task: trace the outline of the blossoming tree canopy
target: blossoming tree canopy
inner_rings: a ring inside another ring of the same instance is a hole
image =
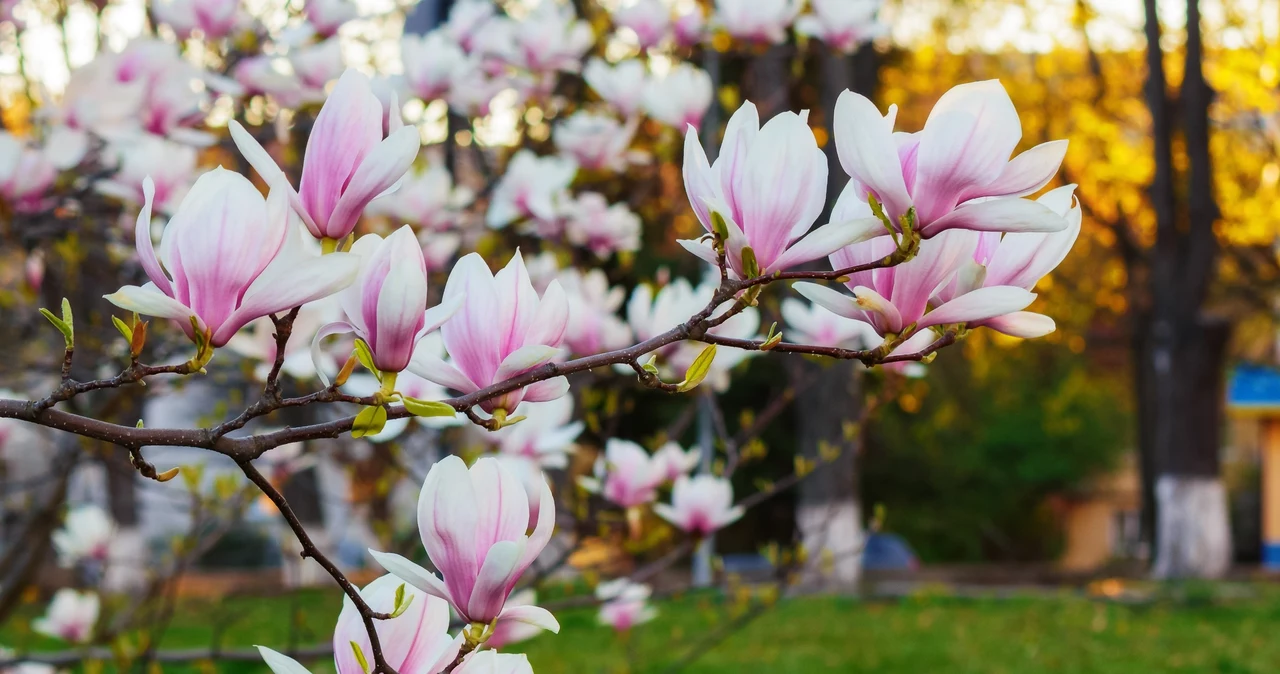
[[[306,555],[320,562],[346,595],[332,635],[336,667],[342,674],[532,671],[516,644],[560,623],[524,589],[564,515],[545,471],[567,469],[587,435],[603,446],[591,475],[575,481],[598,507],[623,511],[632,536],[659,526],[692,544],[741,519],[751,503],[736,496],[731,467],[699,470],[703,453],[670,440],[647,446],[602,432],[586,414],[586,373],[670,393],[726,389],[743,360],[768,353],[819,356],[889,366],[926,360],[981,326],[1026,339],[1054,331],[1051,309],[1031,312],[1037,283],[1065,258],[1081,228],[1070,184],[1035,197],[1056,175],[1067,145],[1056,140],[1013,155],[1021,137],[1018,113],[998,80],[959,85],[942,97],[917,133],[894,132],[896,114],[849,90],[824,112],[844,175],[832,175],[807,111],[781,111],[766,119],[750,99],[734,109],[724,130],[708,124],[718,85],[690,56],[720,36],[751,49],[805,34],[846,52],[883,33],[874,2],[803,2],[726,0],[675,8],[660,0],[623,2],[600,23],[552,1],[510,14],[487,0],[458,0],[442,25],[426,35],[397,37],[403,68],[373,79],[342,50],[343,26],[361,20],[356,6],[339,0],[309,2],[287,31],[274,33],[238,3],[221,0],[163,0],[153,14],[182,44],[148,37],[78,68],[38,135],[0,135],[0,199],[17,220],[54,212],[67,198],[58,173],[110,165],[92,189],[132,218],[132,265],[107,295],[124,350],[95,353],[103,363],[123,353],[129,364],[113,377],[85,378],[77,368],[85,348],[70,301],[44,314],[64,336],[64,369],[50,392],[0,399],[0,416],[121,445],[144,477],[167,482],[181,471],[151,466],[143,447],[194,447],[224,455],[283,515]],[[388,573],[358,590],[311,540],[276,484],[308,441],[329,437],[380,442],[410,431],[409,418],[436,429],[466,425],[487,433],[481,459],[447,456],[427,468],[411,519],[432,569],[403,554],[369,551]],[[80,396],[167,378],[199,375],[236,356],[251,359],[256,399],[228,418],[196,429],[156,428],[81,415],[63,404]],[[633,255],[678,242],[655,206],[620,189],[646,171],[683,185],[683,197],[662,206],[700,227],[701,237],[678,240],[702,277],[619,280]],[[98,509],[76,509],[54,537],[61,563],[69,567],[107,560],[115,524]],[[600,620],[623,634],[656,616],[644,578],[621,577],[599,586]],[[70,643],[93,643],[99,595],[61,590],[35,629]],[[507,152],[490,138],[504,113],[532,139]],[[265,420],[285,408],[330,410],[306,424],[266,426]],[[263,643],[260,654],[276,674],[303,674],[305,666]],[[228,73],[192,64],[196,44],[226,58]],[[171,335],[172,365],[144,364],[149,348]],[[445,148],[424,147],[433,110],[441,112]],[[765,292],[780,299],[782,325],[765,329]],[[832,180],[847,185],[822,222]],[[604,47],[614,36],[631,47],[624,59]],[[235,117],[214,125],[214,99]],[[242,52],[251,33],[271,46]],[[720,139],[712,162],[705,140]],[[450,611],[465,624],[452,634]]]

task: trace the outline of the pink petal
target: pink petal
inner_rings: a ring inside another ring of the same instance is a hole
[[[919,329],[938,325],[975,322],[990,319],[1024,309],[1034,301],[1036,295],[1024,289],[1010,286],[992,286],[973,291],[944,304],[925,315],[918,323]]]
[[[964,204],[942,217],[920,228],[922,236],[928,238],[950,229],[964,229],[976,231],[1028,232],[1054,232],[1066,229],[1068,223],[1064,217],[1045,206],[1029,199],[1013,198],[1000,198],[987,201]]]
[[[882,117],[872,102],[865,97],[847,90],[839,96],[834,115],[834,132],[837,149],[842,166],[850,176],[875,194],[894,221],[909,210],[912,204],[895,141],[892,134],[893,120],[896,108],[891,108],[889,117]]]

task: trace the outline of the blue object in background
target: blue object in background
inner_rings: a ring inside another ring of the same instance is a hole
[[[910,545],[901,537],[895,534],[887,533],[873,533],[867,539],[863,553],[863,569],[870,571],[903,570],[914,570],[919,568],[919,561]]]

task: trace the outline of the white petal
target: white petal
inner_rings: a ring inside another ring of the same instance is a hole
[[[1010,286],[993,286],[973,291],[946,303],[925,315],[917,327],[922,328],[937,325],[974,322],[989,319],[1022,310],[1033,302],[1036,295],[1024,289]]]

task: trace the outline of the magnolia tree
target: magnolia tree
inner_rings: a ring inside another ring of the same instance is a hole
[[[941,97],[922,129],[895,129],[895,113],[850,90],[822,114],[848,183],[828,209],[828,160],[804,111],[763,116],[749,100],[736,106],[723,129],[712,122],[718,84],[696,63],[709,54],[758,52],[781,42],[845,53],[884,33],[871,0],[719,0],[710,4],[656,0],[563,4],[458,0],[438,29],[399,40],[399,63],[360,60],[386,46],[356,28],[401,16],[364,17],[342,0],[307,1],[300,14],[256,15],[234,0],[160,0],[149,8],[153,31],[76,69],[61,96],[44,99],[29,129],[0,137],[0,196],[27,255],[23,284],[50,300],[72,285],[57,278],[96,254],[119,287],[88,286],[103,299],[41,312],[62,333],[61,369],[23,377],[29,391],[0,398],[0,416],[115,446],[143,478],[166,482],[195,468],[153,465],[147,447],[196,447],[229,459],[243,476],[198,499],[222,521],[237,515],[254,492],[265,495],[288,524],[303,555],[321,565],[346,598],[332,637],[338,672],[530,672],[517,644],[541,630],[559,631],[554,614],[527,591],[565,561],[582,524],[618,527],[637,555],[650,553],[655,529],[666,553],[595,588],[601,621],[623,632],[654,617],[647,580],[758,502],[805,477],[803,470],[741,500],[729,480],[748,455],[726,436],[717,461],[670,441],[645,448],[602,427],[584,392],[611,391],[613,403],[639,386],[674,394],[725,390],[738,363],[767,352],[895,367],[925,361],[980,326],[1025,339],[1054,331],[1053,319],[1031,311],[1035,285],[1067,255],[1081,226],[1070,185],[1040,193],[1059,171],[1065,140],[1018,153],[1020,119],[999,81],[963,84]],[[284,495],[282,480],[306,465],[308,442],[345,437],[381,443],[419,428],[439,439],[464,425],[483,433],[482,451],[446,456],[422,475],[415,516],[421,543],[368,551],[386,573],[360,589],[312,538]],[[245,361],[241,391],[208,423],[196,428],[146,427],[87,403],[107,393],[159,387]],[[103,628],[93,581],[59,591],[34,629],[73,644],[109,643],[121,630]],[[107,558],[115,524],[99,509],[73,509],[52,539],[63,565],[95,567]],[[631,263],[644,250],[670,250],[675,242],[705,267],[692,281],[662,273],[639,283]],[[603,447],[592,475],[554,481],[585,432]],[[301,674],[303,665],[263,644],[261,656],[277,674]],[[83,317],[110,310],[119,337],[85,337],[101,323]],[[762,312],[779,302],[782,321],[763,328]],[[74,236],[72,263],[57,262]],[[570,548],[546,559],[558,537]],[[697,230],[677,241],[681,221]]]

